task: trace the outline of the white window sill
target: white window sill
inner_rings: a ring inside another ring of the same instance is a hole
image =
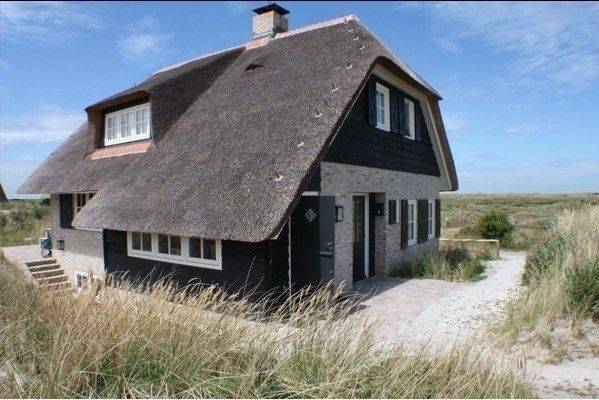
[[[376,128],[386,131],[390,131],[390,127],[386,125],[382,125],[378,124],[377,123]]]
[[[158,255],[141,251],[129,250],[128,252],[128,256],[136,258],[140,258],[144,259],[177,264],[192,266],[202,268],[217,270],[222,270],[222,266],[218,263],[217,259],[212,261],[203,259],[202,260],[194,261],[190,260],[190,259],[177,256],[162,254]]]
[[[417,242],[417,240],[415,239],[413,240],[409,240],[407,244],[409,246],[415,245]]]

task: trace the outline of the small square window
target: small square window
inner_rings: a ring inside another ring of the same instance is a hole
[[[132,243],[131,244],[131,248],[134,250],[141,250],[141,234],[138,232],[131,232],[131,239]]]
[[[181,238],[178,236],[170,236],[170,254],[173,255],[180,256],[181,254]]]
[[[164,235],[160,234],[158,236],[158,252],[164,254],[169,254],[169,240],[168,235]]]
[[[203,239],[203,258],[206,259],[212,260],[216,260],[216,241],[212,239]]]

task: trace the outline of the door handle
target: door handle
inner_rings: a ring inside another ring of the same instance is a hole
[[[319,254],[320,256],[333,257],[334,253],[329,251],[320,251]]]

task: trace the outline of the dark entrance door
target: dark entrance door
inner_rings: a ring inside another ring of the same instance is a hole
[[[292,214],[290,226],[291,248],[291,287],[296,290],[309,285],[318,285],[332,279],[333,275],[334,249],[334,196],[303,196]]]
[[[366,251],[367,241],[367,204],[365,195],[355,195],[353,198],[353,281],[355,282],[365,278],[366,276],[365,270],[367,266],[366,261],[368,256]]]

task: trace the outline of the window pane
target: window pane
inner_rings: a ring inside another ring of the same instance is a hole
[[[168,244],[169,242],[168,235],[163,235],[159,234],[158,237],[158,252],[160,253],[167,254],[169,253]]]
[[[141,250],[141,236],[139,232],[133,232],[131,233],[132,245],[132,249],[135,250]]]
[[[142,250],[145,251],[152,252],[151,235],[150,233],[142,233]]]
[[[88,193],[88,201],[92,199],[95,193]]]
[[[170,236],[170,254],[180,256],[181,254],[181,238],[178,236]]]
[[[191,237],[193,238],[189,238],[189,257],[197,258],[201,258],[201,239],[199,238],[195,238]]]
[[[216,260],[216,241],[212,239],[204,239],[203,242],[203,258],[205,259]]]

